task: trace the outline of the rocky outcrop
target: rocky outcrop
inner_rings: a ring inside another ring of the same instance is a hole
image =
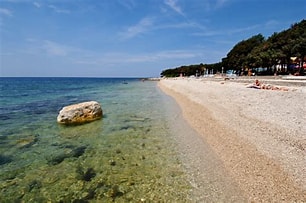
[[[90,102],[85,102],[71,105],[64,107],[61,109],[57,118],[57,122],[61,124],[81,124],[93,121],[102,118],[103,113],[101,105],[98,102],[94,101],[88,101]]]

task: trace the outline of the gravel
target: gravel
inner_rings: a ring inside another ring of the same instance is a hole
[[[306,85],[290,85],[290,82],[282,83],[275,80],[272,84],[276,86],[286,85],[288,91],[254,89],[245,87],[248,83],[232,80],[175,78],[177,79],[162,79],[159,83],[160,88],[167,94],[173,97],[182,109],[183,117],[198,134],[201,139],[206,143],[221,161],[224,168],[230,177],[238,186],[248,201],[279,202],[306,202],[306,94]],[[204,149],[195,144],[200,155]],[[203,168],[204,163],[198,163],[198,168]],[[198,178],[198,185],[204,179]],[[204,170],[199,173],[211,173]],[[193,165],[196,161],[189,160]],[[191,140],[197,139],[190,136]]]

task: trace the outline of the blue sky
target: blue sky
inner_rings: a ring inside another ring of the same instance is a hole
[[[260,33],[267,38],[274,32],[280,32],[289,28],[291,24],[299,22],[306,18],[306,0],[32,0],[0,0],[0,76],[27,76],[118,77],[153,77],[158,76],[162,70],[183,65],[220,62],[237,42]]]

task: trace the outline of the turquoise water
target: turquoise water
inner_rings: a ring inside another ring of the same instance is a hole
[[[0,202],[129,202],[166,202],[183,202],[187,200],[190,187],[181,163],[178,157],[175,145],[171,137],[167,106],[169,102],[166,97],[157,87],[155,82],[143,82],[137,79],[85,78],[0,78],[0,186]],[[63,126],[56,123],[57,114],[62,107],[71,104],[91,100],[98,101],[102,106],[104,115],[102,119],[88,124],[76,126]]]

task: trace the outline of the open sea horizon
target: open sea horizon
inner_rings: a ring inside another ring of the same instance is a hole
[[[40,77],[0,77],[0,84],[0,202],[130,202],[152,201],[157,202],[180,202],[188,200],[190,188],[185,172],[178,156],[176,145],[172,135],[171,128],[173,120],[173,101],[158,88],[156,82],[150,81],[143,81],[137,78],[92,78]],[[73,126],[60,125],[56,122],[56,118],[61,108],[68,105],[93,100],[99,102],[103,110],[103,119],[86,124]]]

